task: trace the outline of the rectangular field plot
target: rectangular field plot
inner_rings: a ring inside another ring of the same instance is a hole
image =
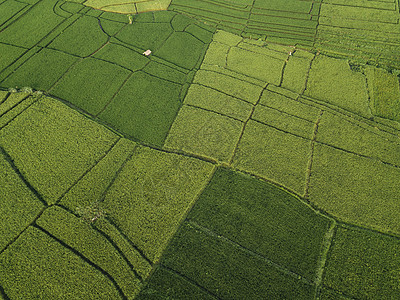
[[[315,147],[310,185],[310,201],[315,204],[318,208],[323,210],[342,220],[355,224],[372,228],[382,231],[400,234],[400,226],[398,219],[400,212],[398,201],[400,194],[398,187],[400,183],[400,169],[373,159],[342,151],[323,145],[317,143]]]
[[[187,94],[184,100],[184,104],[192,105],[198,107],[225,115],[242,121],[246,121],[250,116],[251,111],[253,107],[250,103],[243,101],[210,88],[197,84],[192,84],[189,89]]]
[[[208,181],[213,169],[211,164],[190,158],[140,147],[136,149],[132,158],[124,167],[106,195],[104,202],[104,207],[109,213],[109,217],[115,224],[146,256],[151,262],[157,262],[170,238],[175,232],[187,210],[191,208],[198,194]]]
[[[169,245],[163,256],[162,264],[178,272],[196,283],[220,299],[296,299],[312,299],[314,292],[313,285],[300,280],[296,277],[283,273],[262,258],[243,248],[239,247],[220,237],[204,232],[190,223],[184,223]]]
[[[94,54],[94,57],[108,61],[119,65],[129,69],[129,70],[134,71],[141,69],[151,61],[146,57],[136,52],[131,49],[121,45],[113,43],[109,43],[103,48]]]
[[[227,68],[250,77],[252,77],[263,81],[279,85],[281,78],[284,61],[276,59],[275,58],[245,50],[235,47],[230,50],[227,57]]]
[[[378,159],[396,166],[400,166],[400,142],[396,136],[382,131],[375,127],[361,123],[351,119],[346,119],[342,116],[326,112],[322,117],[318,129],[318,133],[316,139],[319,142],[337,147],[358,154]]]
[[[396,3],[395,5],[396,0],[390,0],[380,1],[376,0],[372,1],[368,0],[323,0],[324,4],[343,5],[355,7],[374,8],[386,10],[395,10],[396,8]]]
[[[368,87],[370,92],[371,104],[370,103],[371,109],[373,114],[380,117],[387,118],[393,120],[400,121],[400,89],[399,78],[394,74],[389,74],[386,70],[378,68],[368,67],[366,71]]]
[[[281,111],[271,108],[259,105],[255,108],[252,119],[279,129],[283,131],[291,133],[298,136],[310,139],[312,138],[313,130],[315,122],[303,119],[303,118],[291,115],[283,111]]]
[[[201,195],[188,216],[188,219],[268,259],[313,282],[323,240],[330,223],[328,219],[318,214],[295,197],[285,191],[270,184],[251,177],[225,169],[218,169],[209,184]]]
[[[241,170],[247,171],[284,186],[300,195],[304,193],[306,173],[310,152],[311,140],[299,137],[258,122],[251,120],[247,124],[243,135],[240,141],[234,157],[232,165]]]
[[[288,115],[294,116],[307,121],[315,122],[320,112],[316,107],[302,103],[296,100],[299,94],[290,94],[288,90],[270,85],[264,90],[260,100],[259,104],[265,107],[271,108],[277,111],[284,112]]]
[[[365,77],[362,73],[351,70],[348,61],[329,57],[327,56],[318,56],[312,63],[307,84],[306,95],[350,111],[365,117],[371,117],[371,113],[368,104],[368,95],[366,87],[366,81]]]
[[[254,7],[268,10],[285,11],[296,12],[301,13],[308,14],[310,10],[312,7],[312,2],[310,1],[291,0],[287,1],[273,0],[272,1],[256,0],[254,3]]]
[[[2,217],[0,220],[0,251],[3,251],[5,247],[25,229],[37,216],[44,207],[44,205],[26,185],[12,168],[9,163],[5,158],[0,147],[0,184],[1,188],[0,199],[0,213]]]
[[[336,236],[328,257],[323,283],[329,287],[342,292],[357,299],[396,299],[400,297],[400,288],[399,284],[400,278],[400,258],[399,254],[400,244],[399,238],[382,235],[377,233],[363,230],[340,227],[337,230]]]
[[[313,56],[310,52],[302,51],[297,49],[291,56],[288,60],[288,62],[284,70],[282,84],[281,86],[288,89],[298,93],[303,93],[306,87],[306,81]]]
[[[182,85],[155,77],[143,72],[136,72],[128,79],[124,85],[118,92],[113,100],[99,116],[103,120],[109,124],[114,128],[121,131],[129,137],[139,140],[148,144],[160,146],[162,145],[181,105],[179,97],[181,86]]]
[[[177,150],[186,152],[220,161],[228,162],[232,158],[237,143],[240,137],[244,123],[238,120],[212,112],[186,105],[182,107],[176,119],[171,128],[164,145],[165,149]]]
[[[119,288],[105,272],[94,264],[89,263],[76,253],[65,247],[65,246],[42,231],[34,227],[29,227],[9,248],[0,255],[0,284],[4,289],[5,293],[12,299],[51,299],[64,298],[89,299],[93,298],[102,299],[121,299],[121,294]],[[31,284],[34,277],[36,284]]]
[[[373,8],[365,7],[352,7],[347,5],[343,6],[339,5],[333,5],[322,3],[320,15],[323,16],[327,16],[332,18],[353,19],[358,19],[362,20],[389,23],[397,24],[399,19],[399,13],[394,10],[381,10]]]
[[[262,87],[239,79],[216,72],[204,70],[197,71],[193,81],[193,83],[196,83],[204,85],[225,93],[234,97],[236,97],[254,104],[256,103],[262,91]]]
[[[100,160],[117,140],[117,136],[110,131],[57,101],[49,98],[43,97],[6,127],[1,130],[0,143],[9,154],[26,178],[38,191],[48,203],[54,203],[75,181]]]

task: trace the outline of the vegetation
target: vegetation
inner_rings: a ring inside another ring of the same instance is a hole
[[[397,299],[400,295],[398,270],[399,226],[400,111],[399,8],[397,1],[334,0],[314,1],[216,0],[114,1],[96,0],[2,0],[0,4],[0,235],[0,299],[354,299]]]
[[[74,250],[58,240],[54,239],[53,236],[37,227],[29,227],[26,231],[22,233],[19,239],[3,252],[0,258],[0,284],[6,287],[7,296],[13,299],[17,299],[52,298],[56,297],[77,299],[82,298],[89,299],[102,298],[119,299],[120,295],[118,286],[103,269],[92,263]],[[35,278],[35,284],[32,284],[32,278]]]
[[[324,284],[331,288],[342,291],[357,298],[397,298],[400,294],[398,287],[399,276],[398,269],[400,263],[398,255],[399,240],[380,234],[357,229],[343,227],[339,227],[337,231],[336,237],[328,260]]]
[[[117,136],[94,122],[89,120],[77,112],[54,100],[44,97],[33,104],[28,110],[18,116],[7,126],[1,130],[0,143],[5,150],[10,156],[19,170],[38,192],[42,195],[44,200],[49,204],[55,203],[82,175],[96,164],[107,152],[117,140]]]
[[[85,1],[85,5],[98,9],[111,12],[115,12],[127,14],[133,14],[142,13],[148,11],[159,10],[163,10],[167,9],[171,1],[172,0],[151,0],[147,1],[139,0],[130,0],[132,1],[120,0],[89,0]]]

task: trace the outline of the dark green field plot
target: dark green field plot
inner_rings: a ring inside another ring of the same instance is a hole
[[[400,288],[399,284],[400,276],[400,259],[399,255],[400,241],[399,239],[368,231],[343,227],[339,227],[330,252],[328,257],[323,284],[330,288],[343,293],[356,299],[395,299],[400,297]]]
[[[197,285],[208,291],[210,295],[225,299],[240,299],[244,297],[258,298],[271,297],[278,299],[287,299],[296,296],[306,299],[312,298],[319,259],[325,234],[328,230],[330,221],[322,216],[317,214],[297,199],[286,192],[257,179],[224,169],[218,169],[210,183],[203,192],[188,216],[186,221],[172,241],[160,263],[181,275],[181,281],[188,280],[186,286]],[[165,289],[158,279],[159,275],[151,278],[147,288],[141,294],[148,293],[153,289]],[[174,274],[162,269],[157,272],[169,279]],[[174,285],[181,293],[185,291],[185,285]]]
[[[135,16],[131,25],[127,16],[97,11],[72,2],[54,4],[49,1],[41,0],[31,7],[27,4],[27,13],[20,16],[16,15],[0,32],[0,49],[7,54],[0,58],[0,87],[4,88],[29,86],[37,90],[45,91],[66,101],[107,123],[127,136],[148,144],[161,146],[174,119],[181,105],[181,99],[191,79],[190,71],[197,68],[201,62],[208,44],[211,40],[214,29],[201,24],[190,18],[166,11],[145,13]],[[153,52],[148,58],[141,53],[149,49]],[[46,22],[38,22],[37,18],[46,19]],[[9,0],[1,5],[13,2]]]

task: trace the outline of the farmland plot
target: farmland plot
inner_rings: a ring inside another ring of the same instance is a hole
[[[398,1],[333,0],[319,1],[180,0],[152,1],[90,1],[4,0],[0,4],[0,203],[0,299],[171,299],[371,299],[399,298],[399,197],[400,160],[399,117],[400,89],[398,73]]]

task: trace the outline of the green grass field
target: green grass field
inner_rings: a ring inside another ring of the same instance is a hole
[[[259,0],[128,0],[0,0],[0,299],[332,299],[400,299],[400,56],[400,1],[342,0],[299,1]]]

